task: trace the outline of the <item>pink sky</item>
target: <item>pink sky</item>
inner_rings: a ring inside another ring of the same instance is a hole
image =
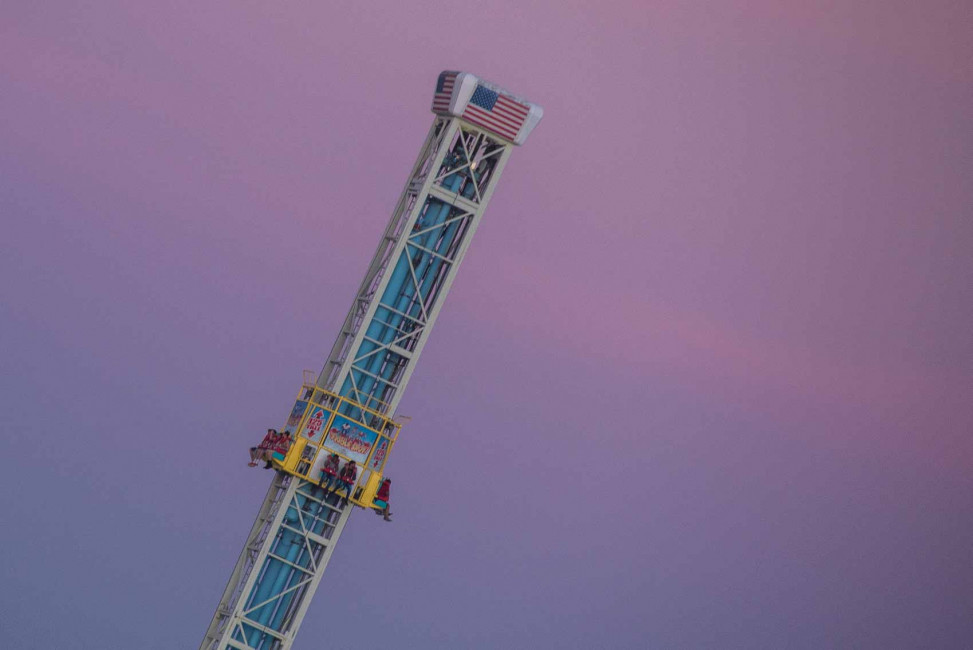
[[[399,410],[413,417],[392,460],[394,525],[353,517],[295,647],[484,648],[960,648],[973,636],[973,437],[973,247],[970,116],[973,82],[973,9],[965,2],[569,3],[565,2],[167,5],[13,3],[0,19],[0,350],[4,428],[12,441],[2,528],[3,629],[10,648],[191,647],[200,640],[270,478],[246,468],[245,447],[287,413],[303,368],[320,369],[432,118],[427,106],[440,69],[471,70],[545,106],[545,119],[512,158]]]

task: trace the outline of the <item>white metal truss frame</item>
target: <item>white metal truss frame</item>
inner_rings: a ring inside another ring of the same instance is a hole
[[[403,362],[391,378],[373,377],[392,386],[389,399],[367,406],[384,414],[393,414],[413,371],[505,165],[513,146],[458,118],[436,117],[327,361],[318,378],[317,386],[337,393],[349,376],[357,395],[354,374],[363,370],[353,364],[371,354],[393,354]],[[199,650],[289,650],[353,508],[334,509],[331,534],[327,537],[313,533],[299,514],[297,527],[284,520],[288,512],[301,512],[305,504],[316,501],[308,496],[312,483],[278,472],[273,480]],[[376,349],[356,358],[350,351],[360,349],[391,277],[390,271],[405,251],[423,318],[399,312],[408,321],[415,321],[415,328],[385,343],[370,339]],[[291,564],[292,570],[308,574],[285,590],[256,603],[247,602],[269,558],[282,528],[301,539],[313,561],[308,568]],[[459,140],[468,162],[473,156],[467,145],[478,142],[491,150],[475,159],[495,158],[484,189],[474,173],[466,175],[473,184],[472,201],[441,185],[448,174],[461,172],[465,166],[443,171],[444,160]],[[445,222],[467,221],[457,244],[444,254],[419,246],[416,235],[447,226],[446,222],[427,227],[415,226],[430,196],[451,207]],[[445,269],[424,297],[407,246],[438,257]],[[293,593],[279,630],[260,625],[246,616],[275,601],[283,608],[284,596]],[[250,646],[244,625],[261,632],[260,641]],[[323,547],[321,559],[314,559],[310,543]],[[414,345],[410,351],[399,345],[408,341]]]
[[[332,390],[339,390],[344,379],[351,373],[353,389],[357,395],[358,389],[352,372],[362,372],[359,367],[352,367],[366,356],[391,352],[404,358],[405,365],[390,399],[366,405],[383,413],[393,413],[431,330],[466,252],[513,146],[498,141],[485,132],[456,118],[446,120],[439,118],[447,123],[439,138],[439,147],[433,157],[431,169],[441,169],[457,135],[467,159],[472,158],[468,143],[478,139],[482,146],[491,145],[490,157],[496,157],[496,162],[487,185],[482,192],[475,186],[475,196],[481,197],[478,203],[468,200],[438,184],[449,174],[429,174],[424,171],[422,176],[414,176],[407,185],[399,202],[399,208],[411,203],[406,200],[421,179],[422,184],[418,189],[420,200],[411,201],[412,209],[408,214],[393,214],[388,231],[404,218],[405,222],[398,232],[410,234],[399,238],[391,250],[380,246],[370,268],[387,268],[398,261],[406,247],[418,248],[413,230],[429,196],[435,197],[460,212],[450,215],[446,222],[468,218],[469,223],[457,249],[453,253],[444,277],[430,308],[422,307],[426,317],[415,348],[408,354],[393,341],[356,358],[347,353],[335,355],[340,346],[337,342],[321,375],[324,379],[330,367],[336,366],[340,369],[330,375],[322,387]],[[362,324],[371,322],[380,306],[380,299],[388,284],[390,274],[386,273],[375,283],[369,283],[364,294],[359,293],[356,304],[346,319],[346,324],[356,323],[355,329],[349,332],[347,350],[359,350],[366,336]],[[418,283],[411,260],[407,255],[413,282]],[[360,319],[354,319],[354,311],[365,305]],[[413,169],[420,169],[428,158],[421,157]],[[469,163],[450,170],[455,174]],[[445,222],[430,228],[445,228]],[[429,230],[420,226],[419,233]]]
[[[408,217],[413,211],[426,184],[426,179],[449,128],[451,120],[438,116],[431,127],[419,156],[412,169],[409,181],[400,198],[356,295],[355,301],[347,316],[317,383],[322,388],[333,390],[339,387],[338,376],[356,335],[364,321],[368,306],[377,292],[377,286],[385,275],[385,271],[394,257],[394,244],[400,239]]]
[[[235,570],[201,648],[233,648],[244,650],[260,647],[277,649],[290,647],[306,611],[299,599],[286,604],[290,608],[279,631],[260,623],[249,617],[267,605],[282,607],[286,595],[300,591],[313,593],[320,581],[351,511],[351,507],[340,508],[338,499],[333,506],[322,497],[317,497],[313,484],[279,472],[274,478],[260,514],[273,510],[273,517],[258,517],[242,555],[249,559],[245,577]],[[253,569],[262,565],[266,557],[271,557],[291,568],[300,578],[286,589],[257,602],[247,603],[247,597],[259,576]],[[269,533],[283,529],[292,533],[295,541],[302,544],[307,553],[308,567],[292,562],[272,551],[277,535]],[[250,645],[247,640],[249,629],[262,633],[256,646]],[[296,522],[286,520],[287,513],[296,513]],[[243,569],[239,561],[236,569]],[[229,606],[235,599],[236,607]]]

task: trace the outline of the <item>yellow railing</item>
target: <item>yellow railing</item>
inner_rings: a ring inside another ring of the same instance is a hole
[[[384,467],[390,455],[402,425],[382,413],[366,407],[355,401],[318,387],[306,377],[285,428],[292,433],[294,440],[285,458],[274,462],[275,467],[292,475],[317,483],[323,458],[330,453],[337,453],[344,461],[355,460],[360,469],[354,492],[360,492],[357,499],[352,495],[351,501],[362,507],[373,507],[372,500],[381,482]]]

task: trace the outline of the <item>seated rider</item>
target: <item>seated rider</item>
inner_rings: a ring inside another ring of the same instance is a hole
[[[391,521],[391,513],[389,507],[390,486],[391,480],[386,477],[381,484],[372,503],[380,508],[374,512],[378,515],[381,514],[385,521]]]
[[[321,479],[318,484],[327,491],[331,490],[332,486],[337,487],[338,483],[338,478],[339,456],[335,453],[331,453],[325,460],[321,470]]]
[[[353,487],[357,477],[357,467],[355,461],[351,460],[342,469],[339,477],[337,486],[334,490],[336,494],[339,490],[344,489],[348,492],[344,500],[346,506],[351,495],[352,497]]]
[[[265,456],[266,464],[265,469],[271,468],[271,462],[274,458],[283,461],[292,443],[291,434],[285,431],[279,435],[273,448],[269,450]]]
[[[273,448],[276,444],[278,435],[276,429],[268,429],[266,435],[258,446],[250,448],[250,461],[248,466],[253,467],[257,465],[259,460],[265,460],[266,451]]]

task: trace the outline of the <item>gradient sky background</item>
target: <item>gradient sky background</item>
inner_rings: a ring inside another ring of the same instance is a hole
[[[392,460],[394,524],[358,513],[344,535],[294,648],[969,648],[973,638],[973,45],[973,4],[965,1],[691,2],[401,2],[41,3],[12,0],[0,9],[0,417],[8,454],[2,473],[0,626],[4,648],[195,648],[201,640],[269,481],[268,472],[246,468],[246,448],[287,415],[304,369],[322,366],[432,118],[427,107],[440,69],[471,70],[543,105],[547,116],[509,164],[398,412],[413,417]]]

